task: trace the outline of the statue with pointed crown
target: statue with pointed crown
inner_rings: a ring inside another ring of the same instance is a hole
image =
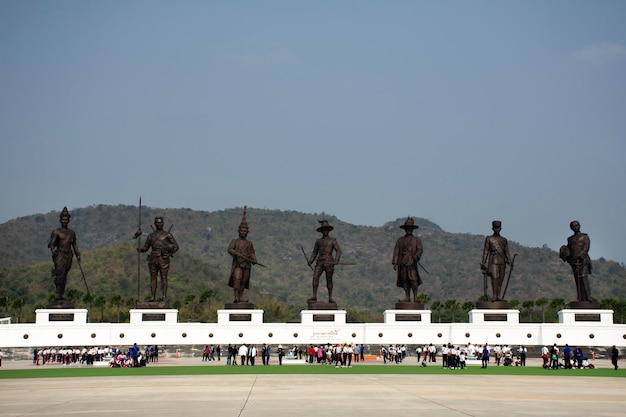
[[[251,266],[258,264],[253,244],[251,241],[247,240],[249,229],[247,222],[247,207],[244,206],[243,216],[240,224],[238,230],[239,237],[231,241],[228,248],[228,252],[232,257],[232,261],[231,272],[228,284],[234,291],[234,300],[233,304],[237,305],[236,308],[250,308],[254,307],[243,298],[244,290],[249,289],[251,270]]]
[[[77,261],[80,262],[81,256],[77,246],[77,241],[75,232],[67,227],[71,216],[67,208],[68,207],[64,207],[60,215],[60,219],[61,227],[52,231],[48,247],[51,251],[54,267],[52,271],[55,287],[55,296],[54,301],[48,306],[52,308],[73,308],[73,305],[69,299],[64,298],[64,294],[67,281],[67,277],[72,265],[73,256],[76,255]]]

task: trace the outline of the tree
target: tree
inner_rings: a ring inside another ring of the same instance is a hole
[[[10,304],[10,299],[8,296],[4,295],[5,296],[0,296],[0,308],[2,308],[3,309],[5,313],[3,314],[9,315],[9,311],[11,303]]]
[[[117,311],[117,323],[121,322],[120,321],[120,315],[121,307],[123,303],[123,299],[122,299],[121,295],[113,295],[109,301],[109,302],[116,307]]]
[[[452,323],[456,322],[455,321],[455,311],[459,309],[460,306],[457,300],[453,299],[449,299],[445,301],[445,303],[444,308],[452,313]]]
[[[104,322],[104,308],[106,304],[106,300],[104,296],[100,295],[97,295],[93,300],[93,304],[100,312],[101,313],[100,322]]]
[[[88,310],[89,312],[92,311],[92,306],[94,299],[94,298],[90,293],[83,295],[83,302],[88,306]]]
[[[432,311],[436,311],[438,315],[438,322],[441,323],[441,311],[444,307],[443,306],[439,300],[435,300],[431,302],[431,307],[430,307]]]
[[[516,309],[519,307],[520,301],[516,299],[510,299],[508,302],[510,310],[511,309]]]
[[[12,305],[12,309],[17,312],[17,322],[20,323],[22,322],[22,316],[23,308],[25,304],[25,300],[22,298],[18,298],[13,301]]]
[[[430,301],[430,298],[428,294],[424,293],[420,293],[417,298],[417,301],[425,305],[426,304]]]
[[[211,299],[213,298],[214,294],[213,290],[209,289],[210,290],[205,290],[201,293],[200,298],[200,303],[207,303],[207,312],[208,310],[207,317],[208,321],[210,321],[211,315]]]
[[[527,312],[528,314],[528,321],[531,322],[532,320],[532,312],[535,302],[532,300],[526,300],[522,302],[522,310]]]
[[[474,304],[473,302],[468,300],[463,303],[461,307],[462,311],[466,312],[467,313],[473,309],[474,308]]]
[[[548,300],[545,298],[540,298],[534,301],[535,306],[539,307],[542,317],[542,323],[545,323],[545,313],[546,305],[548,304]]]

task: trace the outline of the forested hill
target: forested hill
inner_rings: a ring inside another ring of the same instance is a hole
[[[334,297],[340,307],[378,314],[391,307],[404,292],[395,286],[395,273],[390,265],[395,240],[401,236],[404,216],[379,227],[356,226],[346,223],[329,214],[310,214],[293,211],[258,209],[249,207],[246,219],[251,230],[248,237],[254,244],[258,260],[268,267],[253,266],[251,288],[245,295],[253,302],[275,303],[275,308],[302,310],[311,294],[311,271],[307,265],[301,246],[309,257],[317,237],[318,219],[327,219],[334,228],[330,235],[336,237],[343,251],[342,262],[356,262],[354,266],[336,267]],[[232,291],[227,285],[231,259],[226,250],[231,239],[236,238],[244,208],[235,208],[211,212],[182,209],[161,209],[144,207],[142,211],[143,242],[156,215],[164,216],[166,229],[170,228],[181,248],[171,262],[169,298],[182,302],[210,290],[215,306],[232,301]],[[137,241],[132,238],[138,227],[138,206],[99,205],[72,210],[70,228],[76,232],[85,272],[92,293],[109,299],[118,295],[125,299],[137,296]],[[44,305],[54,288],[50,274],[52,263],[47,246],[51,231],[59,226],[59,211],[17,218],[0,225],[0,231],[5,243],[0,249],[2,258],[0,296],[24,299],[26,306]],[[421,262],[429,273],[422,272],[423,285],[418,289],[432,300],[476,301],[482,294],[482,276],[479,266],[484,240],[484,235],[448,233],[431,221],[414,216],[425,249]],[[575,299],[575,289],[569,266],[561,261],[555,251],[545,248],[529,248],[509,240],[511,254],[518,254],[507,294],[507,299],[528,300],[563,298],[567,302]],[[620,263],[602,259],[594,260],[594,275],[590,278],[593,298],[626,298],[626,269]],[[70,275],[68,288],[85,291],[76,264]],[[145,254],[139,259],[143,282],[140,298],[149,294]],[[320,297],[327,291],[322,277]]]

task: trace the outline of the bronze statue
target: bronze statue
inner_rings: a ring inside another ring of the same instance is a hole
[[[496,220],[492,222],[493,235],[485,237],[484,249],[480,266],[484,276],[484,284],[483,288],[486,296],[487,286],[487,276],[491,277],[492,291],[491,301],[501,301],[504,296],[501,292],[506,270],[506,265],[511,265],[511,261],[507,239],[500,235],[501,229],[501,222]]]
[[[325,272],[329,303],[336,303],[332,296],[333,290],[333,275],[335,265],[339,264],[341,256],[341,250],[336,239],[329,236],[329,232],[335,228],[329,224],[327,220],[318,220],[320,227],[316,228],[318,232],[322,233],[322,237],[316,240],[312,254],[308,260],[309,267],[316,260],[312,282],[313,296],[307,301],[312,302],[317,302],[317,293],[321,274]]]
[[[64,207],[60,215],[60,219],[61,227],[54,230],[51,234],[51,238],[48,246],[51,250],[54,267],[52,271],[55,287],[55,301],[61,301],[68,300],[63,297],[67,281],[67,275],[71,268],[73,257],[75,253],[78,262],[80,263],[81,257],[76,241],[76,235],[74,231],[68,228],[71,216],[66,206]]]
[[[246,217],[247,208],[245,205],[242,219],[238,229],[239,237],[231,241],[228,248],[228,252],[232,257],[232,263],[231,272],[228,284],[234,291],[234,303],[248,303],[243,298],[243,293],[245,289],[249,289],[250,278],[251,274],[251,266],[258,264],[253,244],[247,237],[249,230]]]
[[[161,283],[162,297],[164,301],[167,299],[168,275],[170,264],[170,258],[178,251],[179,247],[174,237],[170,232],[164,230],[164,220],[162,216],[157,216],[154,220],[154,225],[156,230],[149,234],[143,247],[135,249],[139,252],[147,252],[150,248],[152,249],[148,257],[148,264],[151,280],[150,284],[151,296],[149,302],[153,302],[156,300],[157,280],[159,272],[161,277]]]
[[[587,234],[580,232],[580,224],[577,220],[570,222],[570,229],[575,233],[567,239],[567,245],[560,248],[560,257],[564,262],[568,262],[572,269],[576,286],[577,296],[577,301],[592,302],[588,277],[592,270],[591,260],[588,253],[590,246],[590,240]]]
[[[414,224],[414,219],[408,216],[404,224],[399,227],[405,230],[405,236],[399,238],[396,242],[394,249],[392,261],[394,271],[397,271],[397,280],[396,285],[404,289],[405,293],[405,297],[401,302],[411,302],[411,290],[413,294],[413,302],[418,303],[417,297],[418,287],[422,282],[418,269],[418,264],[423,252],[422,242],[419,237],[413,235],[413,231],[420,226]]]

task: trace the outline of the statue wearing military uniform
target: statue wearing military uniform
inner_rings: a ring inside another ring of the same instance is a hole
[[[590,240],[587,234],[580,232],[580,223],[577,221],[572,221],[569,228],[575,233],[567,239],[567,246],[560,247],[560,257],[564,262],[568,262],[572,269],[576,286],[577,296],[577,301],[592,302],[588,277],[592,270],[591,260],[588,253],[590,246]]]
[[[148,256],[148,264],[151,280],[150,284],[151,296],[150,302],[156,301],[157,280],[159,272],[161,277],[162,298],[165,302],[167,296],[168,280],[168,275],[170,263],[170,258],[174,253],[178,251],[179,247],[172,234],[168,231],[163,230],[164,221],[162,216],[156,216],[154,222],[156,230],[149,234],[144,246],[141,248],[137,248],[137,252],[146,252],[151,248],[151,252]]]
[[[491,277],[492,289],[492,297],[491,301],[500,301],[502,286],[505,275],[506,265],[511,263],[507,239],[500,235],[501,225],[501,221],[493,221],[492,226],[493,234],[485,239],[484,249],[481,264],[481,268],[485,274]],[[486,282],[484,290],[486,291]]]

